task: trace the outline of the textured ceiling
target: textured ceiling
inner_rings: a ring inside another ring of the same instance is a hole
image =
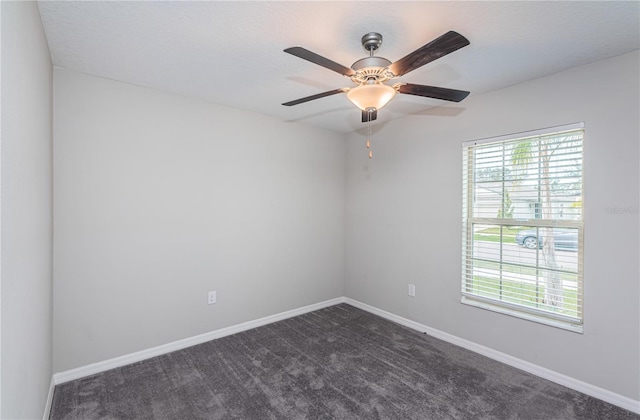
[[[286,47],[302,46],[346,66],[367,55],[359,42],[363,34],[374,31],[382,33],[385,41],[376,54],[393,62],[449,30],[455,30],[469,39],[470,45],[401,77],[401,81],[467,90],[476,95],[640,48],[640,2],[490,2],[358,2],[192,2],[176,1],[124,2],[114,1],[100,2],[42,1],[39,6],[54,66],[188,96],[272,116],[283,121],[297,121],[341,132],[351,132],[361,127],[359,110],[341,94],[291,107],[284,107],[280,103],[336,88],[354,86],[348,78],[283,52]],[[379,114],[379,121],[422,112],[446,102],[398,94]],[[453,106],[464,108],[463,102]]]

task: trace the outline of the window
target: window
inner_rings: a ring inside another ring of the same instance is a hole
[[[463,147],[463,215],[462,302],[471,305],[575,331],[582,332],[583,258],[583,185],[582,166],[584,129],[583,123],[465,143]]]

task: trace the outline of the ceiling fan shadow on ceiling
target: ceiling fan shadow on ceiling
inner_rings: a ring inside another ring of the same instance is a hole
[[[440,87],[400,82],[391,85],[384,83],[398,78],[418,68],[470,44],[465,37],[454,31],[450,31],[428,43],[393,63],[386,58],[374,56],[374,52],[382,45],[382,34],[372,32],[364,35],[361,40],[363,47],[369,52],[369,56],[358,60],[349,67],[344,66],[317,54],[302,47],[293,47],[283,50],[288,53],[316,64],[350,78],[356,86],[339,88],[283,103],[284,106],[292,106],[340,93],[346,93],[348,99],[362,111],[362,122],[370,122],[376,119],[378,110],[385,106],[397,93],[413,95],[455,102],[459,102],[468,96],[470,92]]]

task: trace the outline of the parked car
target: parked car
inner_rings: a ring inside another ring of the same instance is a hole
[[[578,229],[553,228],[555,248],[560,248],[577,250],[578,246]],[[515,239],[518,244],[530,249],[542,248],[544,241],[544,236],[545,228],[540,228],[537,235],[536,229],[526,229],[518,232]]]

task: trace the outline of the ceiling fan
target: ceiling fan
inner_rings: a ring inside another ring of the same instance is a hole
[[[393,63],[386,58],[374,56],[374,52],[382,45],[382,34],[372,32],[364,35],[361,40],[363,47],[369,52],[369,56],[356,61],[350,68],[342,65],[301,47],[291,47],[283,51],[321,66],[350,78],[356,86],[335,89],[284,103],[282,105],[291,106],[340,93],[346,93],[349,100],[362,110],[362,122],[369,122],[377,118],[377,111],[385,105],[398,93],[434,98],[448,101],[459,102],[468,96],[470,92],[439,87],[400,82],[392,85],[384,84],[390,80],[396,79],[420,67],[470,44],[465,37],[454,31],[448,32]]]

